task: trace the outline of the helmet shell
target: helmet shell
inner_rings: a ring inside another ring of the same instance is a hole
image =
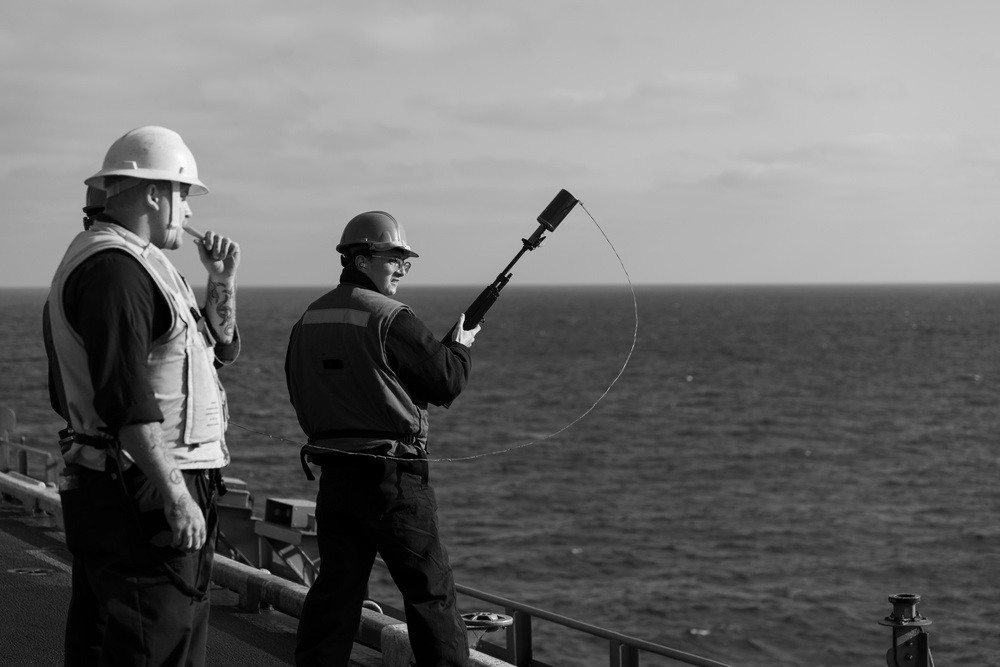
[[[369,250],[380,251],[397,249],[405,251],[405,257],[419,257],[417,253],[413,251],[407,243],[403,226],[395,220],[394,216],[382,211],[369,211],[358,215],[351,219],[345,227],[343,231],[340,243],[336,246],[336,250],[344,255],[349,249],[359,246],[363,246]]]
[[[102,169],[84,181],[86,185],[105,190],[104,178],[108,176],[120,176],[151,180],[178,182],[190,186],[189,195],[207,194],[208,189],[198,176],[197,166],[193,155],[178,133],[166,128],[157,126],[144,126],[130,131],[114,142],[105,156]]]

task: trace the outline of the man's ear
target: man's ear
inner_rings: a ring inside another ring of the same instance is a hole
[[[366,268],[367,262],[367,258],[362,255],[357,255],[354,260],[355,267],[359,270],[363,272]]]
[[[155,210],[160,210],[160,196],[159,189],[155,183],[148,183],[146,187],[144,195],[144,203]]]

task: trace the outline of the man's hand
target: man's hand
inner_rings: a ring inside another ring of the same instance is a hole
[[[474,341],[476,336],[481,331],[481,324],[470,330],[464,330],[465,314],[461,313],[457,324],[453,330],[453,341],[461,344],[467,347],[471,347]]]
[[[217,234],[211,231],[204,233],[202,240],[196,243],[202,263],[211,277],[217,280],[232,280],[236,274],[240,259],[240,250],[238,244],[231,239]]]
[[[207,532],[204,516],[200,508],[185,488],[185,492],[172,499],[165,501],[164,508],[165,514],[172,533],[172,547],[191,552],[199,550],[205,544]]]

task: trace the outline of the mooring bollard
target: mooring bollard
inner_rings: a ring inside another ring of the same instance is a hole
[[[489,612],[475,612],[462,614],[462,618],[466,626],[467,631],[470,636],[470,648],[478,648],[483,636],[488,633],[495,632],[512,624],[513,618],[507,615]]]
[[[892,646],[886,654],[887,667],[933,667],[933,661],[929,647],[928,635],[923,631],[923,626],[930,625],[931,621],[916,612],[916,606],[920,601],[920,596],[915,594],[898,594],[887,597],[893,607],[893,613],[878,623],[881,625],[892,627]]]

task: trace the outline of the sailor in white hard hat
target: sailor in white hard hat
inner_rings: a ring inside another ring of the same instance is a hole
[[[88,214],[92,223],[71,242],[52,282],[44,320],[53,407],[68,422],[59,439],[67,469],[60,489],[68,549],[73,553],[73,589],[66,630],[66,664],[143,664],[199,666],[204,665],[209,607],[208,594],[217,525],[215,497],[229,455],[225,439],[227,406],[215,367],[233,362],[240,351],[234,302],[240,251],[233,239],[208,231],[196,246],[209,280],[205,308],[199,308],[193,292],[163,251],[181,247],[183,227],[192,213],[186,197],[208,193],[192,153],[178,133],[163,127],[147,126],[130,131],[111,144],[101,168],[84,183],[105,196],[102,212]]]

